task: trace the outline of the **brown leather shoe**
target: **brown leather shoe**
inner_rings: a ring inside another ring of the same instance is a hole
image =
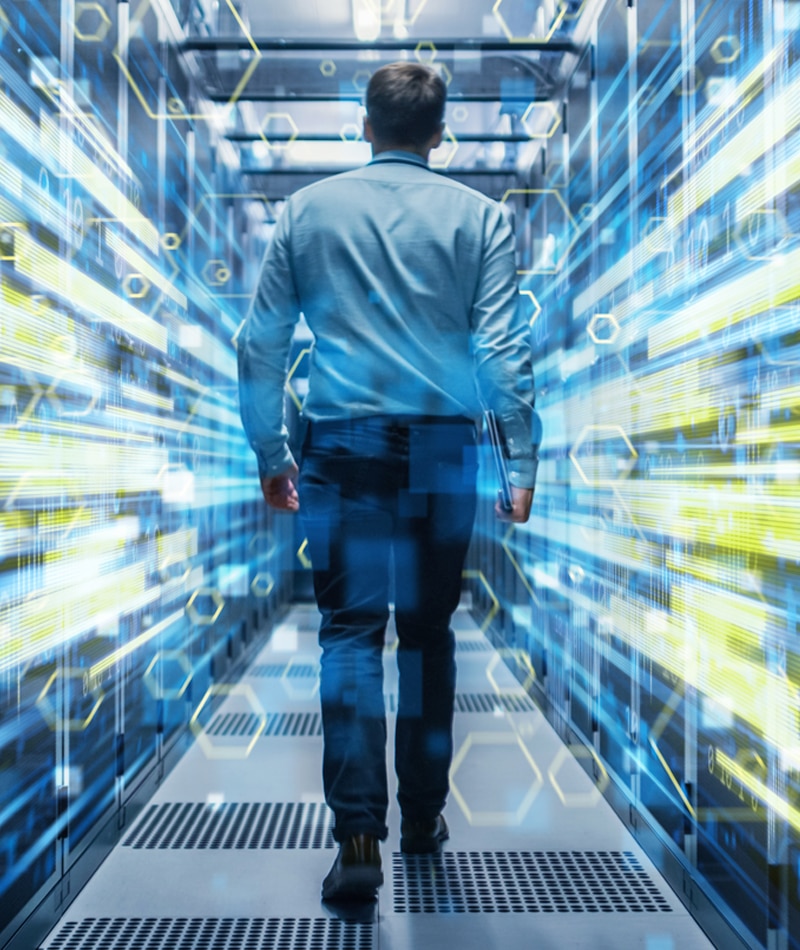
[[[436,818],[428,820],[416,820],[403,818],[401,822],[401,840],[400,844],[401,852],[407,854],[423,854],[438,853],[441,849],[442,843],[449,838],[449,830],[444,818],[440,813]]]
[[[382,871],[379,840],[376,836],[361,834],[348,838],[340,844],[339,852],[331,869],[322,884],[322,900],[374,900],[377,895],[377,888],[383,884],[384,879]]]

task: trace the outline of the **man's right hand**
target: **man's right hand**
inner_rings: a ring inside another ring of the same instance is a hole
[[[262,492],[265,500],[269,506],[282,511],[295,512],[299,510],[299,499],[295,483],[298,475],[298,467],[293,464],[290,469],[276,476],[261,479]]]
[[[502,508],[499,499],[495,506],[495,513],[498,520],[515,523],[525,523],[529,518],[533,499],[534,489],[520,488],[511,485],[511,493],[512,507],[511,511],[507,511]]]

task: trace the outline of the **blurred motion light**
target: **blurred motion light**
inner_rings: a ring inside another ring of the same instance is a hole
[[[375,7],[367,0],[352,0],[353,20],[353,25],[356,38],[361,41],[371,41],[377,39],[381,32],[381,12],[379,7]]]

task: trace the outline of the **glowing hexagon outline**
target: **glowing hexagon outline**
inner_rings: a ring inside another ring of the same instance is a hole
[[[117,44],[112,55],[147,116],[154,120],[162,120],[166,119],[201,120],[209,121],[215,119],[218,113],[205,113],[171,112],[161,113],[153,111],[143,93],[129,71]],[[221,105],[221,109],[230,109],[235,105],[262,58],[261,53],[231,0],[222,0],[228,7],[239,26],[254,55],[252,61],[244,71],[228,102]],[[131,36],[152,5],[152,0],[143,0],[131,18],[129,26]]]
[[[534,306],[534,313],[528,322],[531,329],[542,312],[542,307],[535,295],[531,290],[519,290],[519,296],[528,296],[531,300]]]
[[[308,540],[306,537],[299,547],[296,553],[297,558],[305,569],[312,569],[312,562],[305,552],[308,545]]]
[[[555,106],[550,100],[540,102],[532,101],[519,121],[531,139],[550,139],[560,125],[562,120],[561,116]],[[536,133],[529,130],[526,124],[526,119],[535,108],[548,107],[552,113],[553,123],[546,133]]]
[[[128,299],[141,299],[145,297],[149,291],[152,285],[146,276],[140,273],[129,273],[124,279],[122,285],[123,292]],[[138,279],[142,284],[141,289],[137,292],[133,292],[131,288],[131,282]]]
[[[201,586],[192,593],[184,608],[191,621],[196,624],[202,626],[210,626],[214,624],[219,617],[225,605],[224,599],[219,591],[214,587]],[[194,607],[194,603],[198,596],[210,596],[216,608],[213,614],[202,614]]]
[[[291,380],[297,371],[302,360],[307,355],[312,351],[309,347],[304,347],[299,353],[288,372],[285,387],[291,398],[300,412],[302,409],[302,402],[291,384]]]
[[[181,699],[193,678],[193,669],[185,650],[175,649],[158,650],[143,674],[143,682],[155,700],[164,700]],[[154,679],[152,672],[158,662],[165,660],[176,660],[187,675],[183,685],[178,689],[174,688],[167,690],[161,689],[160,695],[150,682]]]
[[[187,216],[184,235],[188,234],[191,219],[196,218],[207,200],[218,198],[259,200],[263,203],[269,214],[275,217],[274,210],[266,195],[262,192],[244,192],[224,193],[208,192],[203,194],[191,214]],[[209,284],[209,292],[212,296],[225,299],[240,298],[250,299],[251,294],[225,293],[216,293]],[[235,341],[238,334],[238,329],[232,339],[232,343],[235,347]],[[174,273],[178,273],[177,266]],[[245,321],[243,320],[241,326]]]
[[[514,43],[529,42],[531,38],[530,35],[517,37],[514,36],[500,13],[499,9],[504,0],[496,0],[492,9],[492,13],[504,32],[509,43]],[[549,42],[564,20],[568,7],[564,0],[561,0],[549,32],[543,39],[545,43]]]
[[[90,690],[96,695],[96,701],[91,711],[84,720],[70,719],[60,720],[48,696],[51,687],[62,672],[56,668],[47,681],[34,703],[50,729],[54,732],[60,725],[68,731],[74,732],[83,731],[88,727],[106,696],[99,683]],[[67,667],[63,671],[64,676],[68,679],[84,679],[88,674],[88,670],[83,668]]]
[[[621,327],[613,313],[595,313],[591,319],[587,327],[587,332],[595,344],[600,345],[612,345],[616,340],[621,331]],[[597,336],[594,328],[596,322],[599,322],[601,318],[605,319],[611,324],[614,329],[613,335],[606,339],[602,339]]]
[[[453,759],[450,771],[450,785],[451,791],[471,826],[495,826],[510,827],[519,826],[523,821],[544,784],[542,774],[520,736],[514,732],[469,732]],[[518,745],[534,773],[534,781],[515,812],[486,811],[473,812],[469,807],[455,780],[457,772],[462,765],[471,747],[480,745]]]
[[[443,169],[448,168],[458,149],[459,144],[453,132],[445,125],[443,136],[443,144],[447,139],[451,143],[452,147],[449,153],[444,161],[430,161],[430,168]]]
[[[484,620],[480,628],[481,632],[485,632],[498,612],[500,607],[500,603],[489,583],[482,571],[471,569],[462,570],[462,578],[476,578],[481,582],[488,593],[492,602],[492,606]]]
[[[499,696],[509,696],[521,699],[519,684],[509,687],[500,687],[493,675],[494,670],[499,662],[503,661],[506,656],[514,659],[517,667],[523,666],[527,672],[527,676],[521,688],[523,692],[527,697],[529,689],[536,681],[536,672],[531,662],[529,654],[522,648],[506,647],[501,647],[496,649],[485,670],[485,674],[495,694]]]
[[[614,486],[614,480],[601,480],[593,483],[588,480],[576,457],[577,452],[590,432],[610,431],[619,434],[630,450],[633,457],[631,461],[638,459],[638,454],[621,426],[614,424],[588,424],[583,427],[576,442],[569,451],[568,455],[586,485],[593,487],[604,486]],[[631,465],[627,473],[628,475],[633,466]]]
[[[51,384],[44,393],[44,396],[51,404],[59,416],[63,417],[78,418],[88,416],[96,406],[99,400],[99,396],[96,390],[92,392],[91,396],[87,405],[82,410],[68,411],[64,411],[61,401],[56,391],[56,387],[63,381],[63,377],[59,377],[54,379]]]
[[[231,272],[227,262],[222,259],[216,258],[207,260],[201,271],[201,276],[207,285],[214,287],[224,286],[231,279]],[[220,265],[215,268],[215,279],[213,280],[208,272],[212,265]],[[224,272],[225,276],[221,278],[217,276],[220,272]]]
[[[715,41],[710,50],[710,54],[717,64],[729,64],[735,62],[739,57],[741,53],[741,43],[738,37],[732,33],[726,35],[722,35]],[[731,47],[732,53],[726,57],[721,54],[721,48],[724,43],[728,43]]]
[[[246,683],[222,683],[210,685],[190,720],[189,726],[208,759],[244,759],[249,757],[257,741],[264,732],[267,722],[267,715],[252,688]],[[243,695],[250,705],[253,712],[262,720],[260,728],[256,731],[249,744],[243,749],[239,746],[228,746],[220,747],[214,744],[202,725],[196,720],[209,697],[215,695]]]
[[[698,93],[702,87],[705,81],[705,76],[699,66],[693,67],[693,82],[690,88],[686,91],[684,91],[682,80],[678,83],[673,91],[678,97],[684,98]]]
[[[779,247],[792,235],[788,228],[788,223],[781,212],[776,208],[758,208],[747,213],[740,226],[733,231],[734,241],[740,249],[745,258],[751,261],[772,261],[780,252]],[[757,215],[768,216],[783,222],[786,227],[786,232],[776,244],[771,253],[760,255],[751,254],[741,235],[746,222]]]
[[[531,586],[523,570],[510,550],[510,539],[515,530],[516,524],[510,523],[507,531],[502,542],[502,547],[532,600],[537,607],[541,604],[535,592]]]
[[[183,472],[188,474],[192,474],[184,463],[165,463],[156,475],[156,485],[163,479],[163,477],[171,472]],[[178,497],[184,497],[188,500],[188,494],[184,492]],[[163,492],[163,485],[160,490]]]
[[[329,58],[320,62],[319,69],[322,75],[328,78],[334,76],[337,70],[335,62]]]
[[[257,550],[256,557],[260,559],[262,557],[268,560],[273,557],[277,549],[277,544],[273,532],[269,529],[258,529],[248,543],[248,550]],[[263,536],[266,542],[266,550],[262,552],[260,548],[256,549],[255,547]]]
[[[182,574],[173,576],[169,574],[168,569],[177,564],[182,564],[187,561],[186,555],[177,554],[167,555],[158,565],[158,573],[160,580],[164,583],[176,580],[187,581],[191,573],[191,568],[188,563]]]
[[[305,658],[294,654],[289,660],[280,676],[283,688],[288,696],[294,700],[312,700],[320,688],[319,666],[319,662],[317,657],[306,656]],[[310,693],[305,692],[301,689],[296,688],[291,682],[289,673],[293,665],[297,665],[303,658],[306,661],[311,660],[313,666],[317,667],[318,672],[313,678],[313,685]]]
[[[341,139],[346,142],[356,142],[362,140],[362,127],[355,123],[345,123],[340,130],[339,134]],[[355,137],[348,137],[346,134],[346,130],[355,130]]]
[[[173,251],[178,249],[182,243],[182,237],[175,232],[167,232],[160,236],[160,242],[163,248],[168,251]]]
[[[594,748],[580,743],[573,743],[568,745],[563,745],[559,748],[553,761],[548,769],[548,777],[556,793],[564,806],[570,808],[593,807],[601,800],[610,780],[608,773]],[[556,780],[556,775],[565,762],[572,758],[586,757],[587,755],[597,763],[601,771],[601,776],[597,783],[593,783],[591,791],[566,793],[561,789]]]
[[[414,51],[415,56],[419,62],[426,65],[430,65],[435,61],[438,51],[435,45],[432,41],[419,41]],[[431,54],[430,59],[426,59],[422,57],[421,52],[424,49],[430,50]]]
[[[250,585],[250,589],[254,596],[261,598],[268,597],[274,588],[275,584],[274,579],[269,571],[261,571],[256,573]],[[258,583],[260,578],[264,578],[268,579],[266,587],[262,589]]]
[[[542,195],[552,195],[564,210],[568,223],[574,230],[573,236],[567,245],[560,260],[551,268],[518,269],[516,274],[526,276],[557,273],[560,269],[579,236],[579,228],[559,190],[554,188],[546,189],[532,189],[523,188],[519,189],[507,189],[499,204],[505,204],[511,195],[537,194]]]
[[[453,120],[459,122],[465,122],[469,116],[469,111],[467,107],[462,104],[459,104],[454,107],[452,114]]]
[[[365,92],[372,74],[369,70],[363,69],[359,69],[354,74],[351,81],[355,88],[360,92]],[[366,80],[362,87],[357,80],[359,76],[365,76]]]
[[[78,40],[86,42],[101,42],[107,35],[111,27],[112,23],[104,9],[99,2],[86,2],[86,0],[79,0],[75,3],[73,29],[75,35]],[[81,15],[88,10],[92,10],[99,13],[101,18],[100,27],[95,34],[84,34],[79,31],[77,24]]]
[[[289,149],[296,139],[299,134],[299,128],[290,113],[286,112],[268,112],[263,118],[259,127],[259,133],[263,141],[270,150],[281,151]],[[264,128],[270,119],[287,119],[291,130],[291,134],[286,142],[270,143]]]
[[[669,253],[670,246],[661,246],[661,243],[654,239],[663,226],[666,235],[669,229],[669,217],[652,216],[646,223],[642,233],[642,238],[646,248],[650,254]]]

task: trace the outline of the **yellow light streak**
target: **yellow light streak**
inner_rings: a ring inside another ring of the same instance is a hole
[[[747,659],[754,655],[752,637],[732,623],[721,624],[725,631],[721,633],[710,612],[722,595],[728,593],[715,588],[711,598],[707,588],[686,593],[673,586],[671,614],[616,594],[610,597],[610,610],[614,633],[650,659],[738,716],[781,748],[791,748],[796,744],[797,686],[787,679],[767,670],[761,661]],[[701,607],[707,601],[708,612]]]
[[[157,367],[158,372],[166,378],[180,385],[203,394],[207,391],[207,386],[199,381],[195,380],[167,367]]]
[[[728,774],[765,806],[772,809],[779,816],[789,823],[795,832],[800,832],[800,811],[789,804],[787,800],[771,789],[759,778],[744,768],[720,749],[715,747],[714,752],[715,767]]]
[[[796,127],[800,121],[800,79],[795,81],[776,93],[772,101],[724,145],[720,145],[710,157],[700,165],[698,171],[668,200],[668,216],[674,228],[737,177]]]
[[[58,156],[58,167],[63,169],[65,177],[75,179],[118,221],[153,253],[158,254],[159,240],[158,229],[114,184],[84,150],[80,149],[72,139],[63,133],[58,123],[44,113],[40,113],[39,142],[31,150],[31,154]],[[3,115],[3,97],[0,93],[0,115]]]
[[[736,201],[736,220],[743,220],[748,216],[769,206],[776,197],[794,187],[800,180],[800,150],[796,150],[795,154],[763,176]]]
[[[157,537],[157,548],[159,564],[168,559],[172,563],[182,563],[198,553],[198,532],[196,528],[187,528]]]
[[[121,660],[149,642],[156,637],[167,630],[185,616],[185,610],[181,608],[148,629],[123,646],[114,651],[98,663],[90,667],[89,674],[90,682],[100,677],[105,672]]]
[[[58,466],[53,466],[54,447],[52,438],[43,433],[14,429],[0,431],[0,496],[8,503],[13,493],[13,498],[59,497],[63,496],[79,498],[90,494],[105,495],[110,491],[128,493],[154,490],[158,472],[168,460],[167,450],[98,442],[91,442],[91,452],[87,440],[65,436],[59,438],[57,450]]]
[[[73,572],[70,584],[61,590],[50,592],[0,608],[0,669],[7,669],[54,649],[97,626],[99,622],[107,623],[119,616],[143,608],[159,598],[159,587],[145,588],[145,569],[143,565],[136,565],[77,583]]]
[[[78,304],[89,313],[163,352],[168,348],[166,330],[122,298],[57,255],[20,232],[16,240],[16,252],[15,269],[41,287],[74,305]]]
[[[649,737],[648,741],[651,748],[655,754],[689,813],[694,818],[696,818],[696,812],[686,795],[681,785],[675,776],[653,738]]]
[[[704,124],[699,127],[695,136],[695,149],[690,157],[673,171],[667,180],[670,182],[680,175],[694,157],[706,138],[715,132],[719,132],[725,125],[729,125],[743,109],[761,93],[766,75],[785,53],[785,44],[781,43],[771,49],[761,62],[740,82],[732,89],[726,98]]]
[[[174,399],[163,396],[149,389],[146,389],[131,383],[124,382],[119,385],[121,393],[126,400],[143,404],[148,405],[161,410],[170,413],[174,412]]]
[[[120,418],[132,422],[138,422],[148,427],[161,428],[197,435],[220,442],[239,442],[229,435],[222,432],[191,424],[188,420],[175,419],[164,416],[154,416],[149,413],[118,406],[109,406],[106,411],[107,415]]]
[[[108,227],[104,225],[103,230],[106,243],[110,249],[119,255],[139,273],[145,276],[151,284],[157,287],[168,297],[184,310],[188,307],[187,297],[176,288],[171,278],[164,274],[151,264],[144,257],[124,241]]]
[[[766,483],[757,494],[748,484],[719,485],[661,481],[655,482],[629,479],[620,483],[618,490],[626,499],[636,521],[642,528],[669,535],[676,539],[719,546],[755,554],[800,558],[800,484],[794,481]]]
[[[779,424],[763,427],[744,429],[737,432],[735,441],[739,443],[751,443],[766,444],[797,443],[800,439],[800,424],[792,423],[788,424]]]
[[[679,348],[689,349],[707,336],[778,306],[790,303],[800,297],[800,250],[796,250],[773,261],[766,262],[737,278],[726,282],[720,287],[699,297],[684,308],[651,329],[648,334],[648,356],[653,359]],[[798,93],[798,112],[800,115],[800,87]]]

